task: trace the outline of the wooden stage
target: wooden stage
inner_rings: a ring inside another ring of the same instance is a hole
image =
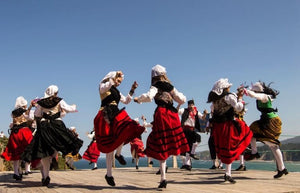
[[[192,171],[182,170],[175,168],[169,168],[167,175],[167,188],[162,190],[157,189],[160,179],[160,175],[156,175],[157,168],[147,167],[142,167],[138,170],[131,168],[113,168],[113,175],[117,186],[112,187],[107,184],[104,178],[107,169],[89,170],[73,170],[50,171],[50,175],[51,181],[48,187],[41,186],[41,176],[38,170],[33,171],[34,173],[23,177],[23,181],[15,181],[12,177],[13,172],[0,172],[0,193],[80,193],[103,192],[116,193],[120,192],[133,193],[146,193],[162,191],[166,192],[195,193],[243,193],[247,192],[252,193],[263,193],[270,192],[274,193],[295,192],[300,192],[300,173],[296,172],[291,172],[287,175],[279,179],[272,179],[276,173],[271,171],[266,171],[250,170],[241,172],[239,171],[232,171],[232,176],[238,182],[235,184],[225,183],[223,179],[224,174],[224,170],[192,169]]]

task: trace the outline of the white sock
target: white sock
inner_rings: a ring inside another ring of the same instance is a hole
[[[159,160],[160,164],[161,179],[161,181],[166,180],[166,160]]]
[[[42,168],[42,172],[43,174],[42,173],[43,178],[45,178],[49,176],[50,166],[52,158],[51,156],[47,157],[41,159]]]
[[[111,152],[106,154],[106,160],[107,174],[108,177],[112,177],[112,169],[113,155],[114,151]]]
[[[196,149],[198,145],[197,141],[196,143],[193,143],[191,151],[191,154],[195,154]]]
[[[240,164],[244,166],[245,166],[244,157],[245,156],[241,154],[239,157],[240,159]]]
[[[279,150],[279,145],[277,145],[268,141],[264,141],[265,144],[268,145],[272,152],[276,161],[277,167],[278,170],[281,171],[284,169],[285,169],[285,165],[284,165],[282,153],[280,149]]]
[[[31,164],[27,162],[25,162],[25,172],[30,172],[31,171],[30,168]]]
[[[120,145],[116,150],[116,155],[119,156],[121,155],[122,148],[124,143]]]
[[[15,160],[14,162],[13,160],[14,174],[15,174],[19,176],[20,175],[19,172],[19,166],[20,160]]]
[[[226,164],[225,174],[228,176],[231,176],[231,168],[232,164]]]

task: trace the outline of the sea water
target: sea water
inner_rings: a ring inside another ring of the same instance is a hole
[[[247,170],[257,170],[276,171],[276,165],[275,161],[268,161],[261,160],[257,161],[249,161],[245,163]],[[213,164],[212,161],[206,160],[192,160],[192,168],[207,169],[211,168],[212,164]],[[286,161],[284,162],[285,166],[289,172],[300,172],[300,162],[296,162]],[[91,169],[93,168],[93,164],[89,165],[89,161],[83,159],[73,163],[77,170],[78,169]],[[115,164],[117,168],[120,167],[134,167],[135,169],[135,162],[132,162],[132,158],[130,157],[126,157],[125,159],[127,163],[126,165],[120,165],[116,160]],[[105,158],[99,158],[97,163],[97,167],[100,168],[106,168],[106,162]],[[146,157],[139,159],[139,167],[147,167],[148,165],[148,161]],[[240,163],[239,161],[235,161],[232,165],[232,170],[234,170],[239,167]],[[167,161],[167,165],[170,167],[174,166],[173,165],[173,160],[171,156]],[[177,164],[179,168],[182,166],[182,162],[180,158],[178,156],[177,159]],[[159,163],[158,161],[153,159],[153,167],[159,167]]]

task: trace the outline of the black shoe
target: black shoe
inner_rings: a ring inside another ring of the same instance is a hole
[[[89,162],[89,166],[90,165],[94,162]]]
[[[210,168],[208,169],[216,169],[218,168],[214,165]]]
[[[153,165],[153,161],[151,161],[150,160],[149,165]]]
[[[259,159],[261,157],[259,153],[258,152],[255,154],[250,153],[252,154],[245,154],[244,157],[246,161],[249,161],[255,159]]]
[[[168,181],[165,180],[161,181],[158,187],[159,188],[166,188],[167,184],[167,182]]]
[[[93,169],[92,167],[92,170],[96,170],[97,168],[98,167],[94,167]]]
[[[196,160],[199,160],[200,158],[196,156],[194,155],[196,154],[190,154],[190,158],[191,157]]]
[[[132,159],[132,163],[134,163],[134,159]]]
[[[218,166],[217,169],[225,169],[221,166]]]
[[[193,168],[189,165],[182,165],[181,169],[185,169],[189,171],[191,171],[191,168]]]
[[[121,165],[126,165],[126,162],[123,156],[121,155],[117,156],[117,154],[115,154],[115,157]]]
[[[286,168],[281,171],[277,171],[279,172],[275,175],[274,174],[274,178],[279,178],[283,176],[283,175],[287,175],[288,173],[287,169]]]
[[[139,168],[136,164],[136,169],[140,169]]]
[[[232,178],[232,177],[225,174],[224,177],[225,182],[228,181],[233,184],[237,182]]]
[[[105,178],[107,182],[110,186],[115,186],[114,178],[112,177],[113,176],[109,177],[106,175],[105,174]]]
[[[234,171],[246,171],[246,166],[242,165],[241,165]]]
[[[22,176],[14,174],[13,176],[13,180],[14,179],[17,181],[21,181],[22,180]]]
[[[50,182],[50,177],[48,176],[44,179],[42,179],[42,186],[48,186]]]

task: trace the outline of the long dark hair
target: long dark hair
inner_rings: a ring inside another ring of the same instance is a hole
[[[263,87],[263,93],[273,96],[272,97],[274,100],[279,93],[280,93],[279,91],[274,89],[270,87],[273,82],[272,82],[267,85],[263,82],[259,81]]]

